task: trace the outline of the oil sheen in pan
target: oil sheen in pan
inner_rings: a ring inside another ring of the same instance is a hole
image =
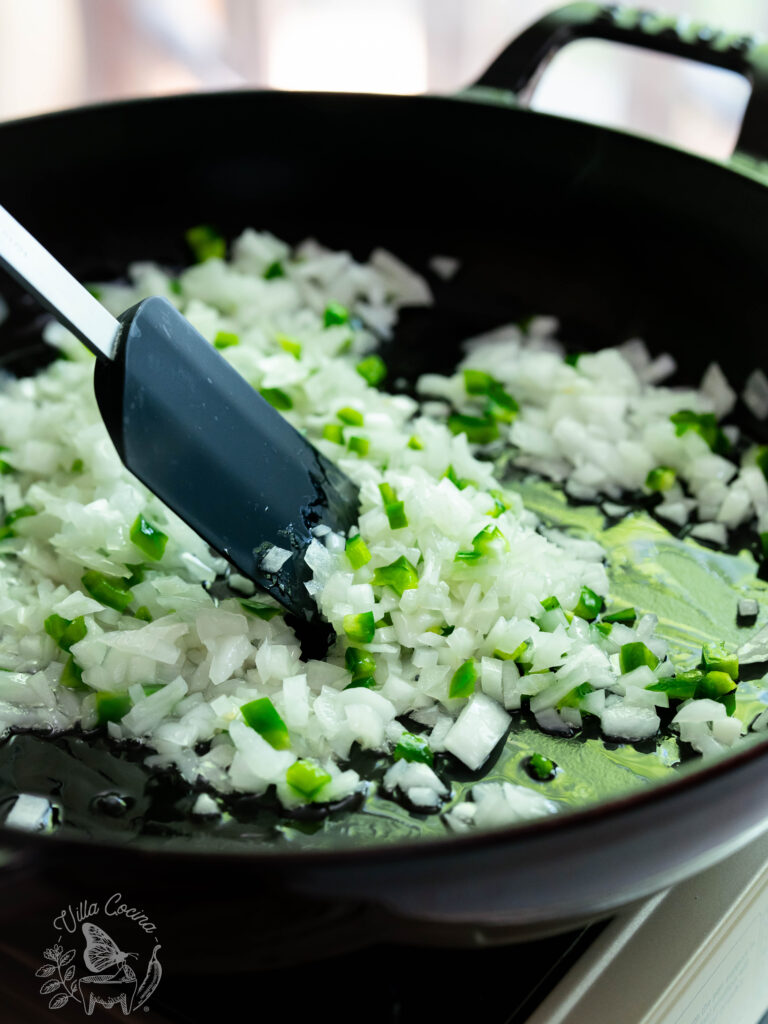
[[[20,792],[49,795],[54,808],[49,828],[72,836],[84,834],[138,844],[221,849],[290,842],[292,846],[330,847],[350,839],[357,844],[445,834],[446,828],[439,815],[419,814],[375,790],[332,808],[310,808],[287,818],[274,800],[243,795],[220,800],[222,815],[208,818],[192,815],[197,794],[173,770],[153,774],[143,766],[139,744],[117,748],[102,735],[69,734],[51,737],[16,734],[0,747],[0,817]],[[610,602],[659,615],[659,633],[671,644],[673,661],[682,671],[698,663],[702,643],[716,639],[738,647],[756,627],[737,625],[737,603],[740,597],[755,597],[762,606],[768,597],[768,584],[757,578],[755,560],[747,551],[725,553],[673,535],[646,510],[638,508],[617,522],[606,519],[598,507],[571,503],[554,486],[528,478],[514,484],[545,526],[559,528],[580,537],[599,540],[607,551],[612,588]],[[461,800],[478,780],[509,781],[533,787],[566,809],[602,801],[672,775],[681,768],[694,771],[701,758],[688,752],[667,729],[659,738],[634,744],[606,742],[588,715],[582,733],[570,739],[543,734],[522,715],[516,715],[506,740],[491,757],[486,772],[471,773],[448,755],[437,755],[436,770],[453,787],[451,803]],[[747,726],[768,703],[768,687],[762,666],[738,686],[736,714]],[[391,761],[384,756],[357,751],[351,764],[366,778],[380,780]],[[536,782],[525,769],[533,750],[556,762],[558,770],[550,781]]]

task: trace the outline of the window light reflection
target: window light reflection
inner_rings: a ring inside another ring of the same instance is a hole
[[[411,5],[394,2],[364,5],[338,1],[315,7],[301,4],[276,11],[270,28],[271,36],[267,53],[266,83],[274,88],[395,93],[416,93],[427,89],[427,65],[426,42],[423,24]]]

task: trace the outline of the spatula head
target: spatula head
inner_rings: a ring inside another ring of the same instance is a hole
[[[124,464],[214,548],[297,617],[312,622],[318,611],[304,584],[312,577],[304,557],[315,527],[323,525],[345,534],[358,517],[357,487],[286,421],[165,299],[151,297],[124,313],[115,361],[96,364],[95,390],[102,416]]]

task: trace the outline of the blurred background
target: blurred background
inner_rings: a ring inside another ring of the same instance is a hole
[[[0,0],[0,120],[103,99],[196,90],[256,86],[276,88],[406,93],[449,92],[469,85],[510,38],[556,4],[541,0]],[[726,157],[732,148],[749,87],[738,76],[605,43],[584,41],[572,45],[554,61],[533,98],[535,108],[634,129],[716,157]],[[768,34],[768,1],[756,0],[663,0],[663,10],[738,32]]]

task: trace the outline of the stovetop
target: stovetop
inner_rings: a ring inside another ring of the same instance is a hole
[[[224,1018],[228,1008],[253,1010],[253,1019],[278,1021],[288,1024],[311,1022],[327,1010],[336,1023],[363,1021],[367,1024],[424,1024],[429,1021],[472,1021],[478,1024],[524,1024],[532,1011],[572,966],[603,927],[599,923],[577,931],[523,945],[477,949],[429,949],[382,944],[313,963],[261,972],[228,974],[204,978],[165,973],[146,1013],[139,1012],[144,1024],[197,1024]],[[68,1017],[53,1013],[38,992],[41,983],[33,976],[36,964],[9,943],[0,941],[0,1019],[5,1024],[33,1024],[84,1019],[83,1008],[71,1005]],[[98,1007],[103,1019],[125,1019],[118,1007],[109,1012]]]
[[[758,838],[719,865],[615,918],[558,936],[517,945],[464,949],[377,944],[346,954],[276,969],[205,976],[176,970],[165,972],[151,998],[129,1015],[148,1024],[196,1024],[248,1014],[248,1019],[300,1024],[328,1016],[337,1024],[424,1024],[431,1021],[467,1021],[482,1024],[768,1024],[768,835]],[[18,937],[35,929],[6,927],[0,938],[0,1023],[35,1024],[57,1020],[66,1023],[84,1020],[84,1007],[73,1000],[54,1012],[40,990],[41,951]],[[97,1005],[93,1019],[126,1020],[120,1005],[107,1009]]]

